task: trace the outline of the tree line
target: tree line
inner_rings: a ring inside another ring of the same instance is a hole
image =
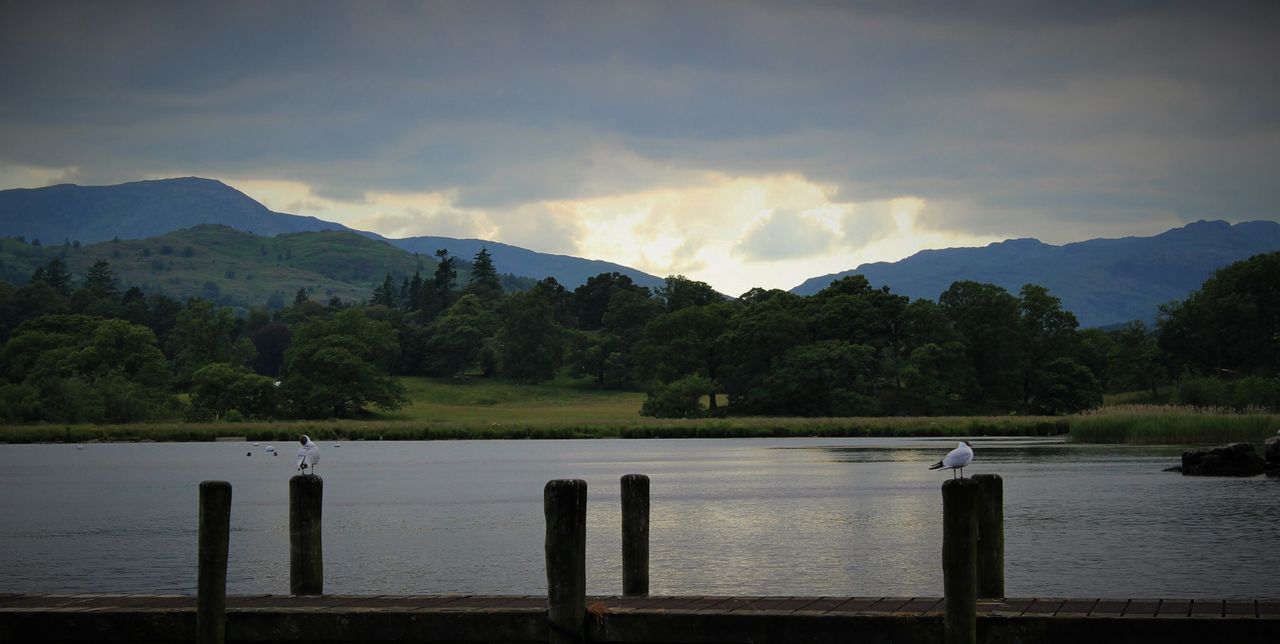
[[[408,402],[397,376],[495,378],[530,384],[563,377],[598,388],[648,391],[641,413],[661,417],[736,415],[821,416],[1071,413],[1098,406],[1104,392],[1147,391],[1153,399],[1175,382],[1183,403],[1280,407],[1280,253],[1261,255],[1222,269],[1186,300],[1162,306],[1155,328],[1137,320],[1117,330],[1080,329],[1076,318],[1046,288],[1028,283],[1015,294],[992,284],[958,280],[934,300],[911,300],[856,275],[837,280],[812,297],[756,288],[730,300],[702,282],[674,275],[652,290],[619,273],[600,273],[571,291],[549,277],[522,291],[506,290],[486,249],[475,254],[467,284],[458,284],[457,259],[440,250],[433,273],[385,277],[366,302],[312,301],[304,288],[281,309],[253,308],[243,317],[198,297],[183,302],[119,285],[107,260],[99,260],[77,280],[57,258],[38,268],[21,287],[0,281],[0,422],[129,422],[153,419],[343,418],[399,408]]]

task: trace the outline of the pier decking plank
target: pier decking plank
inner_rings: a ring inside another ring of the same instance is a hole
[[[1118,616],[1166,619],[1197,617],[1280,619],[1280,600],[1165,599],[1122,599],[1010,598],[978,601],[978,615],[1003,616],[1114,618]],[[777,613],[851,613],[920,615],[943,611],[943,597],[786,597],[649,596],[643,597],[600,596],[588,598],[588,604],[607,611],[622,612],[679,610],[724,613],[764,612]],[[347,596],[232,595],[227,598],[227,611],[274,611],[285,610],[330,611],[362,610],[391,612],[508,609],[545,609],[547,600],[544,596],[514,595],[393,595]],[[92,594],[52,594],[38,595],[0,594],[0,612],[174,610],[195,610],[195,596],[184,595]]]
[[[587,625],[592,641],[614,644],[729,644],[803,641],[834,644],[862,638],[871,641],[941,642],[944,599],[936,597],[821,597],[595,596],[586,598]],[[448,641],[462,644],[546,642],[547,599],[542,595],[442,595],[296,596],[278,595],[245,595],[227,597],[228,642]],[[1102,644],[1158,638],[1167,644],[1219,641],[1272,643],[1280,627],[1280,599],[1239,600],[1193,599],[1003,598],[978,601],[979,629],[994,641],[1089,642]],[[121,594],[63,595],[0,594],[0,642],[28,643],[82,640],[175,642],[190,641],[195,629],[195,596]]]

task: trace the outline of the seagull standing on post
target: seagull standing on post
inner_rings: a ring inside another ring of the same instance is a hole
[[[930,466],[929,470],[942,469],[949,469],[953,470],[953,478],[955,478],[955,471],[959,470],[960,477],[963,478],[963,468],[970,463],[973,458],[973,451],[968,441],[963,441],[959,443],[958,447],[952,450],[940,461]]]
[[[319,459],[319,447],[306,435],[302,435],[299,441],[301,445],[297,452],[298,458],[297,468],[305,473],[309,467],[314,475],[314,469]]]

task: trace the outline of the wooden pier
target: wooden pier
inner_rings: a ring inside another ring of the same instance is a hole
[[[588,597],[585,642],[719,644],[786,642],[834,643],[855,642],[944,642],[942,597],[645,597]],[[309,596],[261,595],[226,597],[226,642],[299,642],[408,641],[473,643],[548,642],[548,599],[544,596],[431,595],[427,596]],[[1130,599],[1036,599],[978,601],[978,640],[982,642],[1157,642],[1172,644],[1197,642],[1273,643],[1280,634],[1280,600]],[[7,643],[92,641],[191,642],[196,638],[196,597],[144,595],[9,595],[0,595],[0,640]]]
[[[320,526],[323,482],[314,475],[299,475],[290,480],[290,595],[229,596],[225,595],[231,490],[226,482],[201,483],[198,595],[98,594],[0,594],[0,643],[99,642],[293,643],[408,641],[462,644],[578,644],[588,642],[628,644],[914,643],[939,644],[1107,643],[1158,642],[1162,644],[1271,643],[1280,641],[1280,599],[989,599],[1004,594],[1003,483],[997,475],[949,480],[942,483],[944,526],[941,576],[947,597],[729,597],[648,596],[648,478],[641,475],[624,476],[623,596],[586,596],[586,481],[574,479],[552,480],[545,487],[547,594],[536,596],[427,595],[325,596]]]

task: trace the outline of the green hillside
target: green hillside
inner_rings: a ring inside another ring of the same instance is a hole
[[[62,244],[35,247],[15,239],[0,239],[0,279],[23,284],[37,267],[55,258],[62,258],[78,284],[94,261],[107,260],[123,288],[136,285],[148,294],[164,294],[174,298],[203,297],[224,305],[245,307],[265,305],[275,295],[276,303],[289,303],[299,288],[306,288],[311,298],[323,302],[334,296],[346,301],[364,301],[389,272],[398,280],[419,270],[427,277],[435,268],[435,261],[353,233],[332,231],[294,233],[265,238],[218,225],[204,225],[146,239],[110,241],[80,246]],[[465,284],[465,273],[460,271],[459,279]]]

